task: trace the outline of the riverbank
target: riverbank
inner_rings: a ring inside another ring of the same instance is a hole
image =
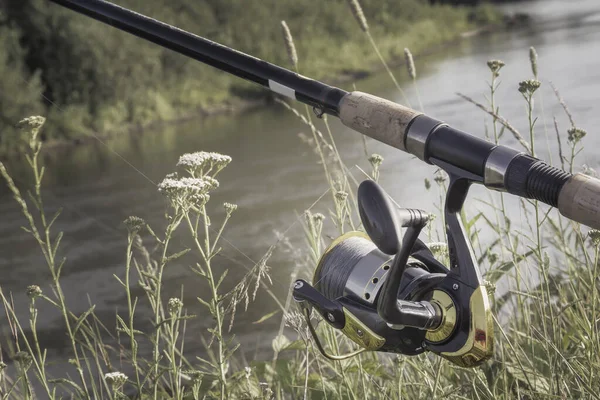
[[[29,52],[21,51],[23,70],[34,69],[36,75],[11,76],[12,90],[3,90],[4,99],[0,98],[0,133],[0,157],[5,158],[20,152],[21,140],[12,127],[24,115],[39,113],[46,116],[48,121],[44,140],[48,148],[79,144],[98,138],[104,141],[114,136],[150,130],[163,126],[204,116],[248,110],[271,100],[270,96],[261,88],[116,30],[88,20],[69,11],[50,8],[61,17],[69,19],[68,30],[85,32],[67,49],[57,46],[56,52],[88,51],[87,46],[101,36],[105,42],[77,73],[62,70],[58,67],[29,65],[32,48]],[[288,21],[300,58],[300,73],[333,84],[355,81],[380,70],[381,66],[367,39],[352,16],[346,3],[334,5],[322,15],[313,11],[304,12],[303,20],[312,19],[314,28],[309,30],[301,17],[284,14],[281,7],[279,14]],[[446,6],[413,6],[411,19],[398,9],[402,4],[392,3],[381,9],[364,0],[364,8],[371,25],[370,30],[383,56],[396,65],[402,61],[404,47],[410,48],[415,55],[425,54],[438,46],[457,40],[465,33],[485,26],[498,24],[502,16],[489,5],[469,9]],[[254,32],[247,25],[235,24],[239,20],[230,16],[226,37],[220,38],[223,34],[199,32],[197,24],[191,29],[189,22],[166,16],[164,20],[283,66],[289,66],[279,22],[259,8],[248,13],[259,13],[258,20],[270,17],[267,28]],[[18,42],[24,45],[42,31],[24,34]],[[134,9],[163,18],[155,10],[138,5]],[[8,93],[21,91],[18,102]],[[33,93],[43,92],[43,98],[35,100]],[[122,66],[115,65],[114,58],[121,59]],[[73,57],[74,69],[80,61]],[[41,54],[49,49],[38,49]],[[61,97],[62,92],[72,93]],[[99,60],[93,67],[94,58]]]

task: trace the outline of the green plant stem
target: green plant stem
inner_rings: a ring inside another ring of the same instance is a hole
[[[154,377],[153,398],[157,400],[158,398],[159,369],[160,353],[161,322],[161,318],[164,318],[161,297],[162,279],[165,266],[167,262],[167,252],[171,237],[182,217],[177,211],[175,216],[173,217],[173,221],[170,222],[167,227],[162,252],[155,284],[156,287],[154,297],[154,322],[156,330],[154,340],[153,358],[154,372]]]
[[[172,383],[174,394],[174,398],[178,400],[182,398],[180,391],[181,387],[180,383],[179,372],[176,360],[176,345],[178,333],[178,325],[179,311],[176,316],[172,314],[170,324],[170,356],[172,368]]]
[[[40,376],[40,382],[43,386],[46,393],[51,400],[55,397],[48,386],[48,380],[46,375],[45,364],[45,360],[46,356],[45,353],[46,352],[42,353],[39,342],[37,331],[37,310],[35,307],[35,299],[31,299],[30,306],[30,325],[34,343],[37,354],[38,359],[36,365],[36,367]],[[31,354],[34,355],[34,353],[29,349]]]
[[[43,166],[41,169],[38,163],[38,157],[41,149],[41,145],[36,148],[32,147],[33,153],[31,157],[27,157],[34,174],[35,190],[35,195],[34,195],[36,206],[39,212],[41,224],[44,234],[44,239],[41,238],[35,224],[31,218],[30,223],[33,223],[31,230],[39,243],[52,276],[54,286],[53,290],[58,299],[59,307],[66,325],[68,335],[74,356],[74,360],[85,396],[88,400],[90,398],[86,381],[81,364],[75,336],[74,335],[69,318],[69,312],[67,308],[64,294],[59,280],[62,263],[57,267],[55,261],[56,252],[60,240],[57,240],[53,248],[50,227],[47,222],[43,206],[43,201],[41,191],[41,186],[43,174]]]
[[[210,287],[211,293],[211,310],[216,320],[214,336],[216,337],[218,349],[218,369],[220,385],[220,396],[221,400],[225,399],[227,395],[226,362],[224,351],[222,332],[223,321],[223,317],[220,306],[220,300],[210,261],[212,257],[209,232],[208,228],[209,224],[205,205],[201,206],[200,214],[203,216],[205,240],[204,249],[198,239],[197,226],[192,223],[188,213],[184,215],[196,246],[204,262],[206,277]]]
[[[402,96],[406,106],[410,108],[411,106],[409,101],[405,93],[400,86],[390,68],[380,52],[378,47],[371,34],[370,31],[366,31],[366,34],[376,54],[380,60],[386,71],[392,80],[394,84]]]
[[[139,369],[137,358],[137,352],[138,346],[135,338],[134,323],[134,315],[135,311],[132,299],[130,282],[131,262],[133,254],[132,249],[134,235],[130,234],[128,236],[127,255],[125,269],[125,286],[127,301],[129,316],[128,320],[129,324],[129,331],[131,351],[132,356],[131,361],[134,369],[138,394],[142,394],[142,387],[140,382]]]

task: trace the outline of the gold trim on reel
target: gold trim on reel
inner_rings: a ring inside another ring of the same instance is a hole
[[[469,333],[467,340],[463,347],[455,352],[444,352],[440,353],[441,356],[458,365],[464,367],[473,367],[479,365],[488,359],[493,355],[493,349],[494,337],[492,313],[487,291],[485,286],[479,286],[473,293],[470,299],[471,319]]]

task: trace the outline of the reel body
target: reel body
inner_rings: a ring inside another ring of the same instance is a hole
[[[358,193],[360,216],[367,233],[351,232],[336,238],[320,259],[313,278],[313,286],[302,280],[295,281],[293,296],[303,306],[308,325],[318,347],[326,358],[342,359],[367,350],[414,355],[431,351],[463,367],[473,367],[487,360],[493,353],[493,328],[489,299],[470,246],[457,215],[469,185],[451,180],[445,211],[450,263],[449,268],[437,260],[429,249],[417,236],[430,218],[424,211],[398,208],[378,185],[372,181],[361,182]],[[310,318],[310,308],[318,312],[325,321],[357,344],[361,350],[345,356],[327,354],[321,345]]]

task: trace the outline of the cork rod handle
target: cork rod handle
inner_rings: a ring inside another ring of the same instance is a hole
[[[576,221],[595,229],[600,229],[600,180],[580,173],[574,175],[564,184],[559,195],[558,204],[558,209],[562,215],[572,220]]]
[[[406,151],[405,142],[406,131],[411,121],[421,113],[388,100],[365,93],[355,91],[350,93],[343,98],[340,103],[340,119],[345,126],[379,141],[401,150]]]

